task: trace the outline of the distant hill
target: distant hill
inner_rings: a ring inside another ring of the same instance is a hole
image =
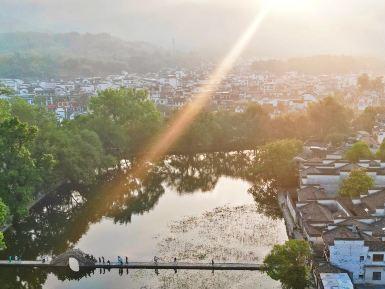
[[[338,73],[338,74],[367,72],[378,73],[385,73],[385,60],[381,59],[366,57],[338,56],[339,55],[320,55],[316,56],[296,58],[292,58],[285,60],[276,60],[272,59],[268,60],[259,60],[254,62],[251,67],[255,71],[267,71],[275,73],[281,73],[291,71],[295,71],[307,74],[329,74]]]
[[[95,76],[121,72],[123,70],[131,72],[141,72],[156,71],[174,63],[170,53],[149,43],[125,41],[107,34],[87,34],[71,33],[57,34],[24,32],[22,33],[0,33],[0,77],[19,78],[37,78],[41,79],[50,78],[72,78],[82,76]]]

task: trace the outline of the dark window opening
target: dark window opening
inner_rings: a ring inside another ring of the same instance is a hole
[[[381,280],[381,272],[373,272],[372,280]]]
[[[373,254],[373,262],[379,262],[384,261],[384,255],[382,254]]]

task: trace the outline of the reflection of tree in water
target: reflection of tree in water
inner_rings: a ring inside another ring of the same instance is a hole
[[[217,183],[219,176],[215,164],[215,159],[212,154],[209,155],[198,154],[194,155],[189,155],[171,156],[164,161],[163,166],[163,172],[166,178],[165,179],[167,185],[173,188],[175,188],[178,193],[191,193],[199,190],[204,192],[213,190]]]
[[[261,179],[261,180],[248,189],[248,192],[252,194],[256,203],[257,208],[259,212],[272,218],[277,219],[282,218],[282,214],[280,209],[278,205],[277,198],[278,191],[277,187],[273,182],[266,180]]]
[[[148,176],[144,179],[133,178],[129,173],[117,175],[98,186],[72,188],[64,187],[55,194],[49,196],[33,208],[28,218],[5,233],[6,241],[10,248],[0,253],[0,257],[4,259],[9,255],[22,256],[23,259],[34,259],[47,255],[57,255],[73,247],[88,230],[90,225],[99,222],[104,217],[108,217],[119,223],[130,223],[133,215],[138,215],[151,210],[156,204],[164,192],[163,184],[170,187],[181,193],[192,193],[196,191],[210,191],[214,189],[220,177],[225,176],[243,179],[255,183],[249,190],[254,197],[261,212],[276,219],[280,216],[276,201],[276,191],[272,183],[261,181],[253,175],[254,157],[253,152],[216,153],[189,155],[178,155],[170,156],[161,161],[159,165],[149,168]],[[0,273],[0,280],[6,280],[8,288],[25,288],[20,285],[22,281],[31,284],[30,288],[40,288],[47,278],[47,272],[40,270],[23,271],[23,274],[9,273],[3,270]],[[70,278],[75,277],[64,272],[52,272],[56,275],[60,274],[61,278]],[[79,278],[86,275],[79,274]]]

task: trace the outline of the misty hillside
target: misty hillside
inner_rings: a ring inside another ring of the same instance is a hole
[[[83,34],[75,33],[55,34],[27,32],[23,33],[0,33],[0,77],[21,78],[49,78],[53,77],[70,78],[81,76],[90,76],[121,72],[123,70],[131,72],[139,72],[156,71],[172,63],[171,55],[166,51],[149,43],[124,41],[107,34]]]
[[[261,60],[255,61],[252,65],[252,69],[257,72],[266,71],[274,73],[282,73],[290,71],[295,71],[307,74],[332,74],[359,73],[364,72],[381,73],[385,73],[385,61],[382,59],[366,57],[338,56],[336,55],[319,55],[315,56],[296,58],[292,58],[285,60],[276,60],[272,59],[268,60]]]

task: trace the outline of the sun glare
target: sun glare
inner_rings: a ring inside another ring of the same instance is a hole
[[[299,12],[303,12],[310,9],[314,7],[315,1],[316,0],[263,0],[262,2],[264,6],[269,6],[274,12],[287,13]]]
[[[145,172],[146,168],[146,164],[156,161],[165,155],[172,146],[182,135],[209,101],[211,97],[211,92],[216,90],[217,87],[223,79],[229,72],[252,38],[259,26],[271,9],[271,5],[263,5],[258,12],[250,24],[237,40],[232,48],[218,66],[209,77],[208,82],[202,89],[203,92],[195,96],[192,101],[183,108],[177,115],[172,123],[146,151],[143,158],[138,163],[134,171],[134,175],[142,176]]]

